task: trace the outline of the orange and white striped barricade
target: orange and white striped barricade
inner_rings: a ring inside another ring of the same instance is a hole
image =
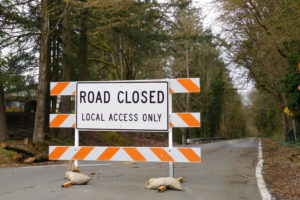
[[[75,146],[63,147],[49,146],[49,159],[56,160],[75,160],[75,164],[77,165],[77,160],[95,160],[118,161],[134,161],[157,162],[169,162],[169,175],[173,177],[174,173],[173,162],[201,162],[201,152],[200,148],[173,148],[173,128],[180,127],[200,127],[200,113],[189,112],[183,113],[172,113],[172,93],[196,93],[200,92],[200,78],[181,78],[177,79],[155,80],[130,81],[110,81],[105,83],[125,84],[134,82],[135,83],[158,83],[153,88],[159,87],[168,89],[167,90],[163,89],[166,93],[168,104],[164,104],[164,106],[168,107],[167,112],[165,107],[160,109],[160,111],[164,110],[164,113],[169,115],[163,119],[168,119],[168,122],[163,129],[157,129],[157,131],[169,131],[169,147],[167,148],[160,147],[156,148],[148,147],[79,147],[79,132],[77,128],[80,128],[76,121],[79,123],[78,119],[79,113],[71,114],[50,114],[50,128],[75,128]],[[100,84],[103,90],[105,88],[109,89],[109,84],[106,86],[103,85],[104,82],[51,82],[50,87],[50,95],[55,96],[75,96],[78,103],[79,99],[79,96],[76,97],[76,92],[80,93],[86,89],[78,89],[78,87],[84,88],[83,84],[87,83],[91,83],[93,88],[96,84]],[[103,129],[98,127],[94,130],[99,130],[110,131],[110,129]],[[166,82],[167,87],[161,85]],[[81,128],[82,131],[87,129]],[[77,111],[77,103],[76,105],[76,113]],[[147,131],[143,128],[142,131]],[[140,132],[140,130],[133,129]]]
[[[156,147],[103,147],[81,146],[77,147],[71,146],[49,146],[49,160],[69,160],[104,161],[130,161],[153,162],[182,162],[189,163],[187,162],[197,163],[201,162],[201,152],[200,148],[178,148]]]

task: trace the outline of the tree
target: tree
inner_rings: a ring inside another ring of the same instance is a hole
[[[1,120],[0,127],[0,141],[5,141],[9,139],[8,133],[7,130],[6,111],[4,95],[3,82],[3,76],[1,70],[0,72],[0,122]]]
[[[300,84],[300,73],[298,67],[299,62],[300,64],[300,40],[296,41],[294,41],[290,43],[288,47],[289,51],[288,58],[288,67],[283,78],[283,85],[284,83],[283,91],[289,101],[287,107],[291,110],[294,115],[294,117],[300,124],[300,93],[298,89],[298,87]]]
[[[35,117],[35,123],[33,137],[33,142],[36,143],[44,143],[45,137],[45,123],[46,125],[45,118],[46,107],[47,79],[47,71],[48,55],[49,33],[50,35],[49,21],[48,0],[41,0],[41,14],[42,18],[41,27],[40,52],[39,69],[39,75],[38,94],[37,107]]]
[[[87,30],[87,24],[88,10],[87,8],[80,10],[80,35],[79,54],[79,64],[80,62],[79,69],[79,80],[83,81],[86,80],[87,74],[87,53],[88,49]]]
[[[264,90],[271,94],[277,104],[277,110],[280,115],[284,138],[285,138],[289,127],[289,122],[282,110],[287,106],[288,101],[282,92],[283,85],[281,80],[288,65],[288,50],[285,44],[288,44],[295,40],[299,40],[300,30],[298,23],[300,2],[291,0],[266,1],[262,0],[218,0],[223,13],[221,18],[227,25],[226,30],[229,46],[231,61],[248,69],[250,77],[255,81],[257,88]]]

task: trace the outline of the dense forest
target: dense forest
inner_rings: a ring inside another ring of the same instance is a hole
[[[286,141],[294,119],[299,127],[300,115],[300,92],[296,90],[300,82],[300,76],[297,70],[297,65],[300,61],[300,2],[292,0],[216,0],[222,14],[220,18],[226,25],[224,29],[225,38],[214,34],[208,29],[203,28],[200,8],[195,8],[191,0],[172,0],[165,3],[147,0],[121,0],[111,1],[97,0],[0,0],[0,141],[9,140],[7,125],[4,94],[17,91],[27,91],[29,96],[33,90],[37,91],[37,105],[35,115],[35,124],[32,137],[34,143],[44,143],[46,134],[64,138],[72,136],[72,129],[61,129],[57,132],[49,129],[49,113],[54,113],[57,109],[57,99],[49,95],[50,81],[76,81],[131,80],[177,78],[200,77],[201,93],[185,95],[175,94],[173,100],[173,110],[177,112],[201,112],[201,128],[189,129],[175,129],[175,141],[184,143],[186,138],[203,137],[212,137],[239,138],[257,134],[257,129],[260,134],[269,136],[279,132]],[[251,96],[251,105],[244,105],[230,76],[228,68],[221,56],[221,51],[225,47],[231,62],[248,69],[249,73],[245,79],[252,79],[257,87]],[[73,110],[71,97],[65,96],[60,99],[59,113],[71,113]],[[291,118],[283,112],[285,107],[289,108],[293,114]]]
[[[267,1],[259,0],[217,0],[223,15],[219,18],[227,25],[224,31],[226,34],[227,48],[231,62],[244,67],[248,70],[249,76],[255,83],[256,89],[251,93],[252,106],[251,111],[253,120],[260,133],[267,136],[280,136],[283,141],[288,141],[295,140],[299,134],[300,110],[300,94],[298,87],[300,84],[300,71],[298,69],[298,63],[300,63],[300,1],[288,0],[271,0]]]

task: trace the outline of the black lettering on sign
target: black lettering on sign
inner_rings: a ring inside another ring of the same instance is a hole
[[[147,101],[147,97],[146,94],[147,96],[147,91],[142,91],[141,96],[142,94],[143,100],[141,97],[141,102],[144,103],[148,102]]]
[[[163,103],[164,101],[164,95],[163,91],[158,91],[157,94],[157,102],[159,103]]]
[[[132,103],[130,100],[129,102],[128,91],[125,92],[125,97],[126,103]]]
[[[132,94],[132,100],[134,103],[138,103],[139,101],[139,95],[138,91],[134,91]]]
[[[91,120],[94,121],[95,121],[95,115],[97,114],[93,113],[91,115]]]
[[[131,112],[129,115],[129,121],[133,121],[133,114]]]
[[[147,115],[145,114],[143,114],[142,119],[143,121],[147,121]]]
[[[101,104],[102,102],[102,100],[100,90],[99,92],[98,90],[96,99],[95,103],[98,103],[98,100]]]
[[[155,103],[154,99],[154,95],[155,91],[150,91],[150,103]]]
[[[96,121],[100,121],[100,115],[98,113],[96,116]]]
[[[88,91],[88,101],[89,103],[93,103],[94,102],[94,98],[95,98],[94,94],[91,90],[89,93]]]
[[[104,103],[109,103],[110,101],[110,93],[108,91],[104,91]]]
[[[153,115],[152,114],[148,114],[148,121],[153,121]]]
[[[89,121],[90,121],[90,114],[88,112],[86,115],[86,120]]]
[[[121,90],[118,94],[118,101],[119,103],[123,103],[124,101],[124,99],[121,100],[121,96],[120,98],[121,94],[124,94],[123,90],[122,92]]]
[[[126,113],[124,113],[124,121],[126,121],[127,123],[128,119],[127,118],[128,114]]]
[[[82,103],[82,102],[86,103],[85,96],[86,98],[86,92],[84,91],[80,91],[80,103]]]
[[[158,114],[158,121],[161,121],[162,114]]]
[[[119,115],[115,114],[114,115],[114,121],[118,121],[118,120],[117,116]]]
[[[138,121],[138,114],[134,114],[134,121]]]
[[[110,113],[109,117],[109,121],[113,121],[113,115]]]

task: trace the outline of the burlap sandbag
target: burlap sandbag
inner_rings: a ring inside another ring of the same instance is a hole
[[[77,172],[67,171],[65,174],[66,178],[71,181],[72,181],[72,184],[84,184],[88,183],[91,179],[92,178],[84,174]]]
[[[176,178],[170,177],[163,177],[159,178],[153,178],[149,179],[146,183],[146,187],[149,189],[158,189],[158,187],[163,186],[165,186],[169,188],[170,189],[178,190],[182,191],[183,189],[181,184]]]

